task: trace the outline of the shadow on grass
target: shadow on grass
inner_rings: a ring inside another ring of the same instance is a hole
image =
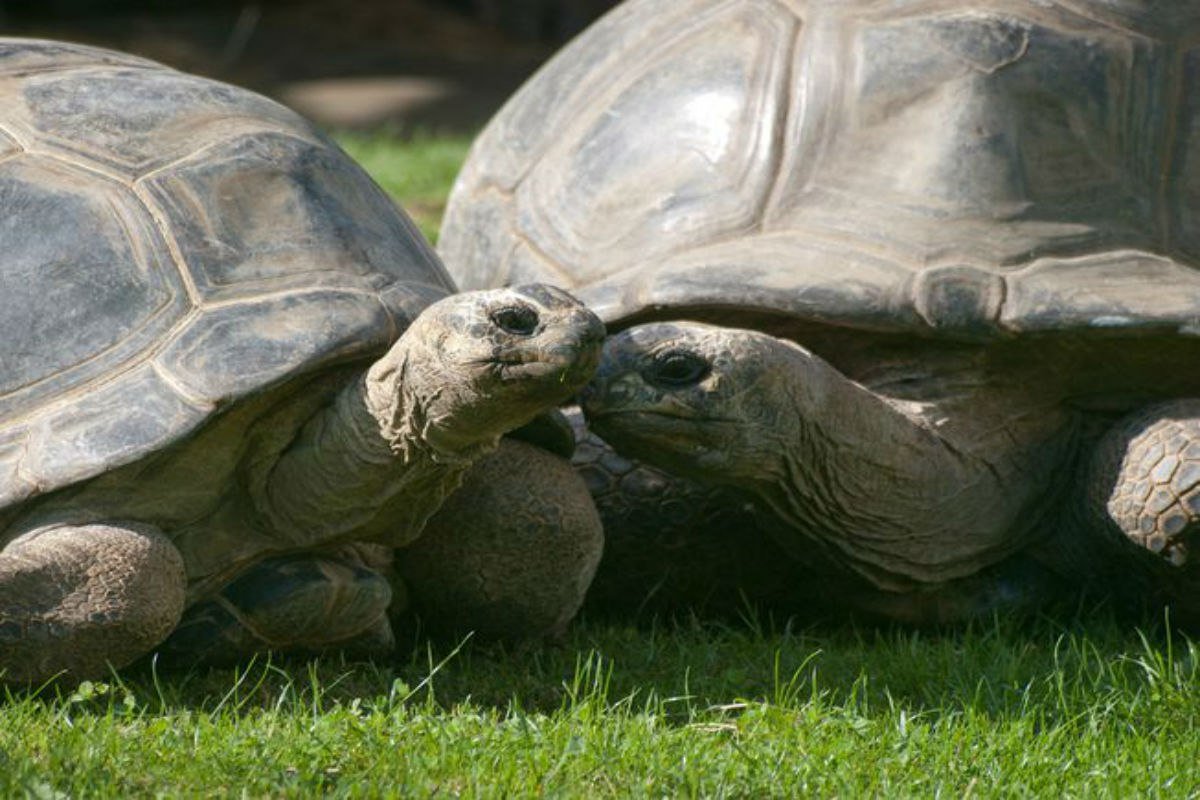
[[[868,719],[882,715],[981,716],[995,720],[1034,716],[1054,725],[1109,709],[1131,722],[1154,722],[1162,713],[1190,713],[1197,676],[1197,648],[1193,640],[1149,619],[1137,628],[1102,610],[1088,613],[1058,613],[1023,619],[1004,618],[947,632],[855,624],[800,627],[757,617],[730,624],[689,619],[653,622],[641,627],[602,621],[582,622],[562,643],[515,649],[497,645],[416,643],[392,662],[356,663],[334,655],[309,661],[265,658],[240,668],[161,673],[148,661],[107,681],[12,692],[0,706],[33,702],[59,715],[140,713],[158,715],[197,712],[220,717],[285,711],[318,713],[345,708],[391,713],[416,708],[431,714],[473,709],[500,714],[654,714],[669,723],[688,724],[764,704],[790,710],[819,708]]]

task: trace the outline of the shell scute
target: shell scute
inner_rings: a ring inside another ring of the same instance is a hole
[[[452,284],[415,229],[365,173],[331,145],[302,139],[288,134],[269,132],[237,137],[205,149],[202,153],[154,174],[143,182],[148,197],[168,221],[180,255],[200,296],[206,302],[231,300],[256,293],[322,286],[374,291],[396,281],[410,280],[419,275],[450,291]]]
[[[0,284],[0,429],[5,421],[30,412],[49,397],[116,369],[177,322],[188,302],[182,282],[148,213],[125,187],[45,159],[23,156],[0,163],[0,204],[5,210],[0,229],[4,250]]]
[[[646,51],[643,64],[629,71],[636,81],[617,82],[603,102],[583,113],[543,155],[516,190],[518,226],[554,262],[570,265],[575,281],[587,282],[638,257],[647,260],[683,247],[685,242],[701,245],[727,235],[752,229],[772,182],[777,141],[773,131],[783,111],[782,87],[798,22],[772,3],[750,2],[724,8],[698,26]]]
[[[293,112],[251,92],[106,51],[48,42],[0,40],[0,194],[5,213],[0,223],[0,444],[0,518],[38,496],[115,470],[199,435],[216,419],[226,420],[223,436],[195,459],[209,467],[193,492],[212,499],[256,414],[219,411],[269,394],[272,403],[324,373],[346,379],[338,365],[360,362],[385,349],[426,305],[452,291],[452,281],[409,219],[340,149]]]
[[[1033,333],[1104,337],[1200,335],[1200,98],[1192,89],[1200,80],[1200,12],[1190,4],[1140,0],[1085,0],[949,3],[912,0],[703,4],[687,19],[665,0],[632,0],[567,49],[503,110],[479,140],[454,192],[442,238],[453,274],[475,289],[533,277],[565,283],[598,307],[611,328],[674,308],[729,306],[863,330],[892,330],[968,341]],[[701,98],[714,102],[708,129],[687,127],[685,110]],[[729,152],[706,152],[695,131],[714,130]],[[765,243],[774,236],[792,242],[783,248]]]
[[[263,97],[233,86],[162,68],[156,70],[113,68],[34,75],[22,83],[22,107],[10,112],[33,131],[39,145],[61,153],[64,158],[94,162],[131,180],[199,149],[204,143],[234,135],[242,129],[260,130],[276,128],[303,132],[311,129],[297,114]]]
[[[384,307],[376,295],[324,290],[261,297],[249,302],[216,307],[203,312],[162,350],[153,362],[183,388],[187,395],[207,403],[221,404],[267,386],[274,385],[296,373],[351,359],[356,355],[379,351],[388,345],[392,328]]]
[[[822,118],[820,130],[796,140],[766,227],[848,237],[918,266],[958,263],[998,266],[1020,265],[1036,255],[1069,254],[1116,245],[1149,250],[1159,234],[1152,186],[1163,169],[1171,55],[1160,42],[1093,23],[1084,27],[1075,19],[976,8],[961,12],[911,13],[845,21],[843,29],[854,44],[846,47],[833,35],[812,43],[811,61],[839,63],[836,79],[808,89],[806,114]]]
[[[61,486],[134,460],[148,451],[167,445],[200,425],[208,417],[209,409],[188,403],[148,365],[143,364],[120,379],[91,389],[84,402],[50,406],[31,421],[28,451],[23,464],[25,471],[43,487]]]

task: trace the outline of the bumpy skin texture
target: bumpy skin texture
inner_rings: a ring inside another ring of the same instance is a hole
[[[1134,544],[1160,556],[1173,566],[1182,567],[1191,561],[1200,524],[1200,400],[1180,400],[1153,406],[1128,418],[1113,428],[1098,444],[1096,463],[1091,479],[1095,505],[1107,511],[1107,518]]]
[[[179,553],[163,534],[144,524],[57,527],[29,532],[0,551],[0,680],[15,682],[40,681],[62,672],[77,676],[93,676],[130,661],[160,642],[178,621],[184,607],[184,566]]]
[[[168,638],[156,649],[166,666],[224,665],[238,663],[267,650],[309,654],[331,649],[344,649],[349,642],[363,638],[364,632],[378,631],[354,649],[368,655],[385,655],[395,645],[387,615],[394,593],[382,572],[366,565],[352,546],[326,553],[302,554],[264,560],[224,587],[217,596],[189,608]]]
[[[414,609],[425,627],[438,634],[461,634],[471,631],[483,639],[520,639],[561,634],[582,604],[604,547],[604,531],[586,487],[567,461],[530,444],[505,439],[494,453],[484,457],[466,476],[461,490],[450,498],[428,524],[421,538],[396,554],[396,570],[409,588]]]
[[[610,339],[597,378],[584,395],[584,409],[597,432],[618,448],[678,473],[738,487],[753,493],[796,534],[784,544],[803,554],[810,540],[879,588],[898,591],[914,583],[929,584],[963,577],[1018,550],[1044,507],[1046,492],[1071,443],[1072,417],[1023,385],[1011,395],[996,385],[942,387],[946,397],[931,396],[921,403],[894,401],[846,378],[823,359],[796,345],[759,332],[689,323],[661,323],[632,328]]]
[[[119,667],[157,643],[178,619],[181,602],[174,605],[164,628],[161,614],[146,615],[147,601],[135,588],[144,580],[173,598],[188,592],[188,603],[201,602],[234,579],[265,558],[360,541],[377,541],[394,547],[411,542],[476,459],[495,448],[503,433],[524,423],[573,394],[594,370],[604,330],[600,321],[566,293],[537,285],[449,297],[430,306],[379,361],[347,384],[329,405],[317,411],[273,463],[236,472],[239,484],[227,487],[204,517],[177,528],[164,527],[163,552],[128,565],[118,542],[110,557],[108,537],[87,544],[87,569],[49,570],[40,562],[14,558],[0,581],[0,617],[13,635],[0,643],[0,669],[30,680],[67,670],[75,678],[93,675],[103,662]],[[262,647],[310,644],[311,606],[336,609],[324,590],[374,585],[368,576],[341,575],[335,564],[331,572],[301,580],[299,587],[253,609],[256,587],[249,585],[247,629],[261,628]],[[17,529],[42,515],[67,518],[99,515],[108,503],[109,516],[120,518],[120,506],[156,509],[153,499],[138,495],[155,489],[153,469],[129,485],[85,487],[60,506],[49,504],[12,524]],[[212,541],[228,541],[233,530],[240,550],[216,553],[203,549]],[[92,636],[92,612],[113,620],[101,641]],[[264,576],[284,566],[277,561],[262,568]],[[164,497],[159,514],[177,513]],[[180,550],[165,541],[181,537],[186,543]],[[372,624],[372,614],[348,614]],[[19,539],[0,553],[7,560]],[[311,567],[318,562],[301,558],[299,566]],[[38,643],[43,631],[51,643]]]
[[[495,448],[504,432],[520,426],[567,397],[588,378],[596,366],[603,325],[567,293],[536,285],[478,295],[458,295],[430,306],[406,332],[402,340],[338,397],[336,403],[310,421],[272,470],[261,500],[276,529],[307,544],[349,539],[381,540],[398,547],[412,541],[475,459]],[[509,332],[492,318],[501,313],[516,314],[529,330]]]

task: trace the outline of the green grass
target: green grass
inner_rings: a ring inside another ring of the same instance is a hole
[[[1145,638],[1102,618],[1084,630],[1064,630],[1062,622],[1000,623],[945,635],[852,629],[811,632],[688,624],[641,629],[598,623],[580,625],[563,645],[516,653],[480,648],[424,649],[393,664],[353,665],[336,661],[252,665],[242,670],[156,676],[147,669],[106,684],[7,698],[0,727],[0,796],[63,796],[144,794],[307,795],[320,791],[346,795],[591,796],[1190,796],[1200,791],[1198,646],[1186,638]]]
[[[392,663],[350,664],[337,658],[178,674],[156,674],[149,666],[73,690],[53,686],[0,698],[0,797],[175,796],[575,796],[915,796],[1200,797],[1200,648],[1188,638],[1136,631],[1100,612],[1026,621],[1007,620],[946,634],[847,627],[800,631],[748,621],[741,625],[580,623],[562,644],[515,652],[494,648],[416,644]],[[402,145],[379,136],[339,138],[431,232],[467,141],[419,139]]]
[[[468,137],[434,137],[421,133],[402,142],[386,134],[343,133],[336,137],[343,148],[370,172],[385,190],[400,201],[429,240],[436,242],[437,228],[444,210],[447,195],[472,140]]]

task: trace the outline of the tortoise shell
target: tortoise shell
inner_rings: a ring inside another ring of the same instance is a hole
[[[616,329],[635,318],[700,309],[757,309],[814,324],[976,341],[1035,333],[1140,336],[1149,330],[1192,336],[1200,324],[1200,4],[1155,0],[691,0],[629,0],[561,52],[508,103],[478,140],[453,192],[440,252],[462,289],[542,279],[568,286]]]
[[[328,139],[292,111],[253,93],[111,51],[48,41],[1,39],[0,44],[0,358],[0,509],[93,476],[180,441],[231,404],[284,381],[384,350],[425,305],[452,291],[452,282],[415,227],[372,180]]]

